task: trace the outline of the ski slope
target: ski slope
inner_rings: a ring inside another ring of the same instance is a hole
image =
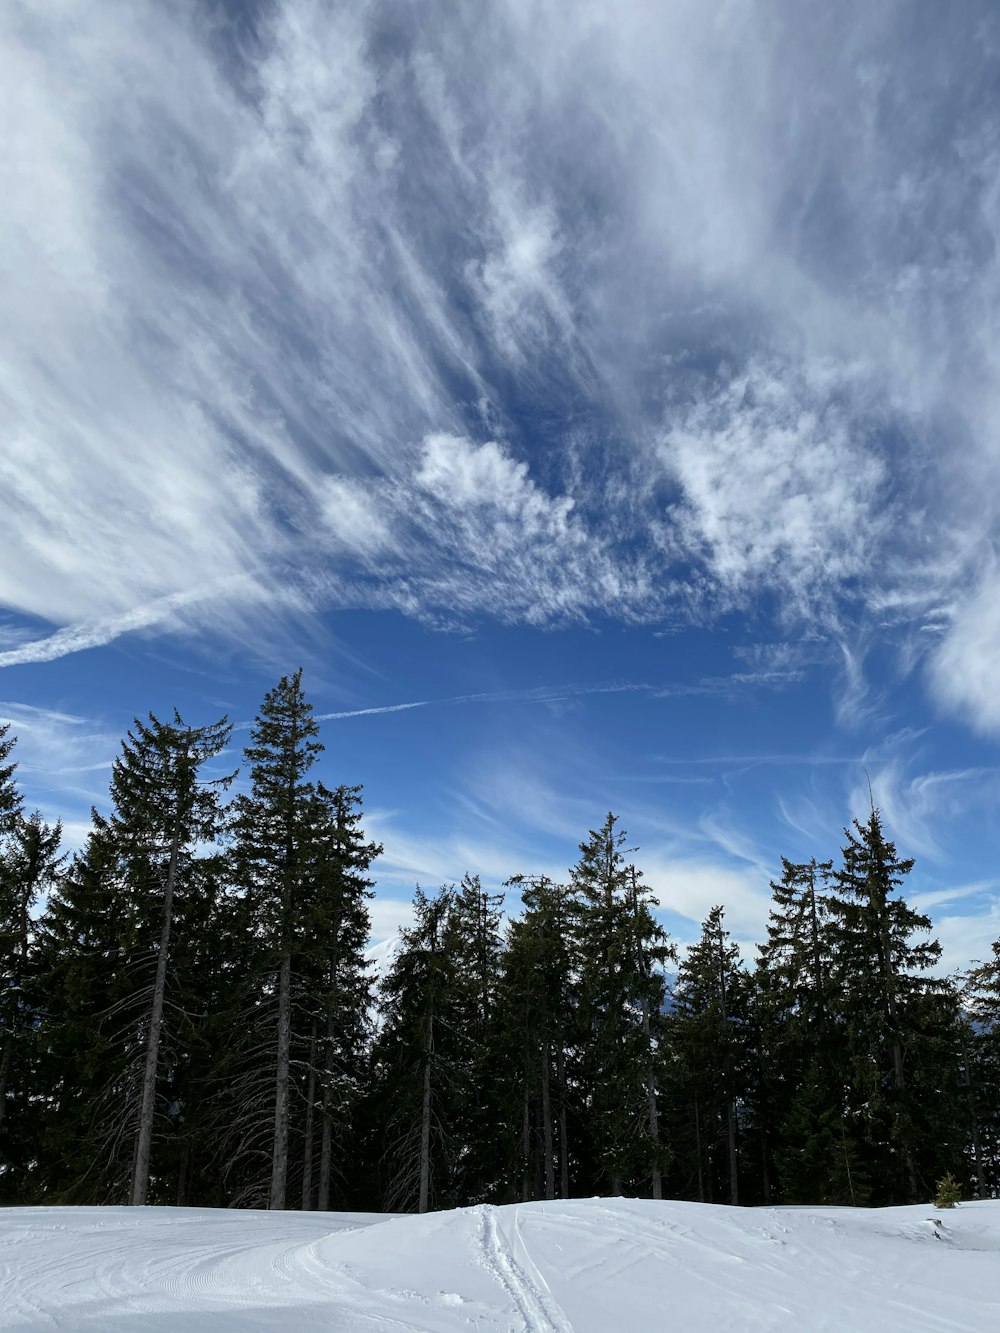
[[[673,1202],[596,1199],[404,1216],[243,1212],[156,1208],[0,1209],[0,1329],[128,1333],[228,1333],[232,1330],[347,1331],[351,1333],[488,1333],[640,1333],[660,1329],[879,1331],[1000,1330],[1000,1202],[969,1203],[941,1214],[926,1206],[879,1210],[780,1208],[747,1210]]]

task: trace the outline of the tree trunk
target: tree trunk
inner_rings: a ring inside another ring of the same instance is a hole
[[[9,1033],[5,1036],[0,1060],[0,1133],[2,1131],[6,1115],[6,1094],[13,1060],[14,1038],[13,1033]]]
[[[560,1100],[559,1121],[560,1192],[563,1199],[570,1198],[569,1181],[569,1164],[567,1118],[567,1104],[565,1070],[565,1055],[561,1044],[556,1051],[556,1069]]]
[[[22,891],[19,903],[17,953],[20,966],[15,973],[12,1006],[9,1016],[10,1027],[5,1036],[0,1054],[0,1133],[6,1119],[6,1097],[13,1065],[17,1026],[17,993],[26,971],[29,949],[30,924],[29,905],[31,890],[28,886]],[[33,859],[25,877],[29,886],[35,882],[40,874]]]
[[[332,1123],[330,1111],[332,1100],[331,1080],[333,1069],[334,1008],[334,994],[332,990],[328,1002],[324,1051],[321,1148],[318,1208],[322,1211],[329,1211],[332,1173]],[[331,963],[331,987],[335,986],[337,979],[337,965],[335,961]]]
[[[322,1106],[322,1123],[318,1209],[322,1211],[329,1211],[332,1170],[332,1123],[330,1113],[332,1097],[330,1085],[332,1054],[333,1019],[331,1013],[327,1020],[327,1033]]]
[[[700,1122],[700,1112],[698,1098],[694,1098],[694,1118],[698,1188],[699,1201],[703,1203],[706,1201],[705,1194]]]
[[[131,1205],[144,1205],[147,1197],[155,1103],[157,1072],[172,919],[172,903],[180,848],[181,832],[180,812],[178,810],[171,845],[165,885],[161,931],[148,1028],[146,1057],[143,1078],[132,1182],[129,1201]]]
[[[530,1109],[527,1079],[526,1078],[523,1098],[522,1119],[522,1158],[523,1162],[522,1175],[522,1199],[525,1203],[532,1199],[531,1183],[531,1160]]]
[[[190,1205],[191,1159],[192,1155],[190,1143],[186,1143],[181,1150],[178,1172],[177,1207],[186,1207]]]
[[[430,1154],[432,1077],[431,1064],[433,1049],[433,1011],[428,1015],[423,1084],[420,1153],[420,1175],[418,1212],[423,1213],[428,1212],[430,1188]]]
[[[759,1139],[761,1154],[761,1162],[763,1201],[766,1206],[771,1204],[771,1192],[768,1156],[768,1139],[763,1127],[761,1127],[759,1133]]]
[[[856,1206],[856,1199],[850,1161],[850,1155],[845,1131],[842,1122],[841,1127],[841,1138],[850,1202],[852,1207]]]
[[[900,1042],[895,1039],[892,1043],[892,1055],[894,1079],[894,1088],[898,1091],[903,1091],[905,1088],[905,1076],[902,1050]]]
[[[662,1199],[662,1176],[659,1163],[659,1127],[655,1080],[653,1070],[653,1052],[648,1005],[648,1001],[644,995],[642,1001],[642,1019],[648,1064],[647,1068],[646,1087],[648,1128],[652,1156],[651,1165],[651,1174],[652,1196],[654,1200]]]
[[[972,1138],[977,1181],[975,1198],[980,1199],[986,1198],[984,1183],[984,1168],[980,1137],[974,1103],[973,1103],[972,1126]]]
[[[313,1193],[313,1148],[316,1090],[316,1069],[317,1023],[315,1017],[311,1024],[308,1064],[306,1112],[303,1157],[303,1173],[301,1207],[304,1212],[312,1209]]]
[[[727,1132],[730,1187],[730,1204],[735,1205],[739,1204],[737,1143],[736,1126],[736,1111],[735,1102],[730,1099],[727,1103]]]
[[[662,1199],[662,1177],[659,1164],[659,1130],[655,1083],[653,1071],[653,1049],[648,996],[643,992],[641,999],[641,1014],[647,1064],[646,1090],[647,1106],[647,1120],[651,1151],[651,1178],[652,1196],[654,1200]],[[638,929],[639,921],[637,877],[635,865],[631,868],[631,891],[633,918],[635,925],[636,961],[640,975],[644,983],[648,983],[649,975]]]
[[[286,1205],[286,1191],[289,1131],[289,1081],[291,1030],[291,954],[286,948],[282,956],[279,979],[277,1046],[276,1055],[275,1107],[271,1181],[268,1208],[274,1210],[284,1209]]]
[[[542,1050],[541,1063],[541,1092],[542,1110],[545,1198],[551,1201],[555,1196],[554,1162],[553,1153],[553,1131],[550,1089],[550,1064],[551,1056],[549,1046],[545,1045]]]

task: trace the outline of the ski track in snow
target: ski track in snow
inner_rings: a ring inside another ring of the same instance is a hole
[[[241,1330],[322,1333],[638,1333],[668,1327],[792,1333],[989,1333],[1000,1328],[1000,1201],[966,1204],[933,1220],[933,1209],[740,1208],[620,1199],[593,1199],[465,1209],[416,1217],[158,1208],[0,1208],[0,1331],[11,1333],[237,1333]]]
[[[528,1275],[516,1259],[498,1223],[496,1209],[489,1205],[481,1205],[476,1210],[480,1216],[478,1239],[479,1255],[484,1266],[508,1293],[523,1324],[524,1333],[573,1333],[572,1327],[551,1296],[543,1279],[539,1278],[546,1288],[545,1293]],[[527,1251],[521,1239],[518,1221],[519,1209],[515,1205],[513,1214],[515,1231],[522,1251],[527,1259]]]

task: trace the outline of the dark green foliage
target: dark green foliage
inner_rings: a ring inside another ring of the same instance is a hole
[[[212,775],[229,727],[136,721],[113,768],[110,806],[67,868],[58,829],[22,812],[9,733],[0,727],[0,1202],[124,1202],[411,1210],[608,1192],[746,1203],[880,1204],[959,1194],[992,1197],[1000,1188],[1000,940],[960,987],[928,974],[940,955],[927,918],[907,907],[902,891],[913,862],[898,856],[876,810],[848,830],[841,862],[783,862],[756,967],[744,966],[719,907],[712,908],[667,997],[664,968],[675,955],[614,814],[588,835],[565,885],[540,875],[515,878],[522,906],[505,924],[502,896],[473,875],[414,900],[414,918],[375,997],[366,962],[372,863],[382,849],[364,838],[360,787],[327,787],[311,775],[322,744],[297,672],[268,692],[250,735],[248,784],[224,822],[220,797],[228,779]]]
[[[964,997],[969,1017],[963,1028],[959,1085],[965,1112],[961,1124],[970,1133],[974,1168],[973,1193],[981,1199],[1000,1196],[1000,939],[992,944],[992,958],[972,969],[964,984]]]
[[[576,1173],[572,1166],[571,1128],[580,1124],[579,1087],[575,1076],[578,1062],[575,1044],[577,989],[570,889],[543,876],[510,881],[521,890],[523,913],[509,924],[501,987],[501,1025],[497,1067],[502,1073],[504,1127],[508,1153],[504,1164],[510,1197],[523,1199],[568,1197]]]
[[[843,1204],[863,1202],[860,1169],[853,1144],[845,1135],[843,1093],[846,1052],[843,1026],[835,1020],[833,983],[834,959],[829,886],[833,863],[793,863],[783,858],[781,880],[771,882],[772,900],[766,943],[762,946],[754,980],[754,1011],[759,1027],[757,1038],[760,1053],[755,1105],[769,1172],[767,1193],[791,1203],[814,1201]]]
[[[243,924],[240,1039],[231,1052],[231,1085],[236,1096],[228,1131],[227,1190],[237,1202],[283,1208],[295,1197],[305,1207],[327,1207],[343,1191],[352,1150],[352,1131],[365,1059],[365,1025],[370,996],[362,956],[368,933],[369,866],[382,848],[365,842],[360,826],[360,787],[341,787],[331,791],[308,776],[322,748],[312,710],[301,689],[301,670],[267,693],[245,752],[250,770],[251,789],[234,802],[232,876],[238,902],[235,912]]]
[[[205,782],[200,771],[222,751],[230,730],[225,721],[203,728],[189,728],[177,714],[171,723],[135,721],[113,766],[110,816],[95,814],[87,845],[57,885],[39,930],[36,986],[41,1019],[40,1056],[55,1093],[47,1107],[43,1131],[47,1149],[41,1189],[50,1196],[72,1202],[124,1202],[133,1178],[141,1118],[144,1071],[154,1035],[153,1154],[163,1164],[152,1183],[155,1198],[173,1201],[177,1182],[166,1165],[180,1118],[180,1098],[174,1085],[196,1048],[200,998],[191,965],[204,945],[203,921],[212,911],[213,886],[219,874],[218,852],[211,849],[222,822],[219,795],[228,778]],[[163,982],[159,1015],[155,995]]]
[[[697,1197],[706,1202],[739,1202],[739,1106],[748,1055],[743,1039],[749,1001],[749,981],[741,966],[738,948],[730,942],[724,923],[724,908],[716,906],[703,924],[701,938],[689,951],[679,970],[670,1022],[670,1043],[675,1062],[674,1093],[681,1126],[687,1121],[686,1149],[695,1169]]]
[[[664,998],[663,965],[674,953],[651,910],[651,897],[634,865],[626,861],[626,834],[617,828],[617,817],[609,813],[603,825],[580,845],[581,858],[571,873],[571,923],[575,950],[577,1035],[580,1046],[580,1095],[596,1177],[596,1187],[615,1194],[636,1189],[661,1174],[666,1156],[650,1102],[655,1103],[658,1025]]]
[[[403,931],[399,951],[381,986],[382,1029],[375,1044],[373,1106],[384,1128],[384,1149],[380,1163],[382,1206],[390,1210],[415,1211],[456,1205],[458,1198],[458,1170],[462,1146],[455,1132],[462,1100],[461,1070],[462,989],[456,955],[448,948],[454,910],[454,889],[443,887],[430,897],[418,887],[413,901],[414,925]]]
[[[873,807],[869,819],[847,830],[842,865],[832,876],[837,892],[829,898],[833,1001],[836,1019],[844,1034],[849,1092],[846,1114],[872,1186],[872,1203],[915,1202],[927,1192],[940,1165],[958,1166],[962,1149],[958,1092],[960,1017],[957,994],[947,982],[922,975],[940,958],[940,944],[928,938],[930,919],[908,907],[899,891],[914,862],[897,856],[895,846],[885,838],[879,814]]]
[[[940,1209],[953,1209],[961,1200],[961,1191],[958,1183],[949,1171],[936,1184],[935,1189],[934,1206]]]
[[[458,1015],[455,1046],[457,1099],[454,1116],[454,1132],[464,1146],[454,1185],[455,1196],[464,1206],[495,1199],[501,1186],[497,1157],[497,1140],[500,1129],[502,1096],[497,1064],[500,1028],[498,1005],[503,939],[500,928],[504,895],[483,889],[479,876],[466,874],[454,894],[445,944],[455,968]]]
[[[38,964],[33,909],[56,886],[64,857],[60,853],[61,827],[45,825],[37,812],[26,818],[18,817],[5,846],[0,846],[0,1201],[15,1202],[30,1192],[28,1169],[36,1147],[37,1119],[32,1096],[38,1085],[36,1029],[38,1016],[32,981]]]

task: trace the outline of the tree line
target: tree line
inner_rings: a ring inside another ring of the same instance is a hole
[[[85,847],[71,858],[61,851],[61,828],[23,810],[10,728],[0,728],[0,1203],[148,1203],[242,1207],[421,1211],[479,1203],[611,1194],[735,1203],[887,1204],[922,1201],[949,1171],[968,1196],[995,1197],[1000,1187],[1000,949],[962,978],[930,974],[941,953],[928,919],[908,906],[902,891],[914,861],[899,856],[874,806],[848,829],[838,860],[781,863],[765,939],[749,964],[729,938],[723,906],[714,907],[682,960],[654,914],[655,901],[614,814],[588,835],[564,883],[524,873],[493,892],[475,875],[414,897],[413,918],[377,984],[366,956],[376,843],[365,840],[359,786],[327,787],[310,773],[323,746],[298,671],[267,692],[244,752],[246,790],[231,797],[231,724],[136,719],[113,764],[107,815],[95,811]]]

